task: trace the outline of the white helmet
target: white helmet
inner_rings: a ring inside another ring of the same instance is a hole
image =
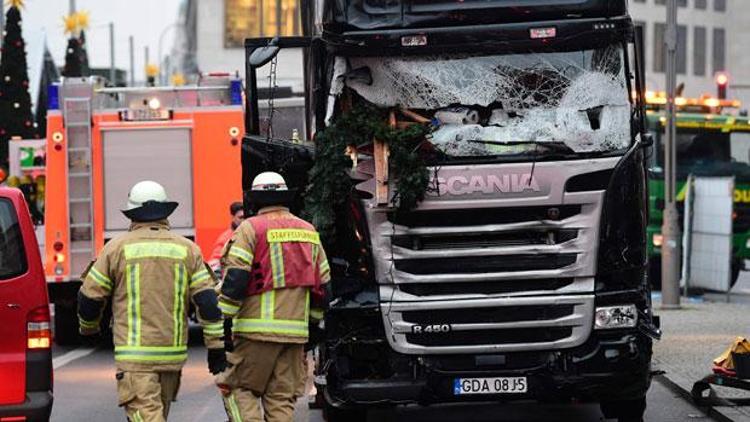
[[[153,181],[148,180],[136,183],[131,189],[128,195],[128,199],[125,210],[130,210],[141,207],[146,201],[164,202],[168,202],[168,199],[165,188],[160,184]]]
[[[169,202],[165,188],[160,184],[156,182],[147,180],[136,183],[129,192],[126,207],[121,211],[130,219],[136,221],[152,221],[166,218],[175,210],[178,205],[176,202]]]
[[[275,172],[262,172],[253,179],[251,190],[254,191],[287,191],[288,189],[286,182],[282,176]]]

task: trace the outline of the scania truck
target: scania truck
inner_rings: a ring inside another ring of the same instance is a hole
[[[289,184],[303,190],[318,181],[306,169],[319,160],[324,146],[277,139],[260,129],[256,69],[271,62],[271,81],[279,49],[297,48],[303,51],[307,125],[303,138],[319,143],[331,137],[321,135],[357,105],[384,111],[393,129],[422,125],[428,133],[415,149],[431,174],[425,198],[410,209],[398,208],[396,174],[408,175],[411,170],[394,168],[393,150],[379,140],[345,149],[351,160],[352,191],[345,192],[346,206],[337,211],[335,236],[325,244],[332,267],[331,301],[322,324],[324,335],[317,348],[316,386],[330,422],[363,420],[368,407],[456,402],[527,400],[600,403],[605,416],[623,421],[641,420],[651,379],[652,340],[659,337],[658,318],[653,315],[647,273],[647,148],[652,142],[646,131],[639,40],[624,0],[322,0],[302,2],[303,37],[246,40],[247,73],[246,134],[243,140],[243,189],[248,190],[252,176],[268,169],[284,172]]]

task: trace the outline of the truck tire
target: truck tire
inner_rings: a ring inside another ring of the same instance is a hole
[[[646,398],[644,397],[639,399],[604,402],[600,403],[601,410],[605,418],[610,419],[617,419],[618,422],[642,422],[646,407]]]
[[[78,324],[76,302],[63,301],[59,301],[54,303],[54,339],[56,344],[60,346],[74,346],[80,344],[80,338],[78,330]]]
[[[343,408],[335,407],[327,403],[326,403],[323,409],[323,417],[325,421],[330,422],[367,422],[367,413],[366,409],[356,408]]]

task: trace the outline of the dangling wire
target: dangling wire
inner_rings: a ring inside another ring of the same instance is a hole
[[[269,141],[274,138],[273,127],[273,118],[275,110],[274,102],[277,85],[277,72],[278,56],[275,56],[270,63],[270,70],[268,78],[269,82],[268,114],[267,121],[267,133],[266,140]]]

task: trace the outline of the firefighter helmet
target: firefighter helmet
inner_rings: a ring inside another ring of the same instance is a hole
[[[294,201],[296,194],[296,189],[289,189],[284,178],[279,173],[273,172],[264,172],[257,175],[253,180],[251,190],[247,193],[247,197],[251,204],[254,210],[269,206],[290,206]]]
[[[129,192],[126,207],[122,211],[124,215],[132,221],[143,222],[154,221],[164,219],[171,215],[178,206],[178,202],[169,201],[164,187],[158,183],[153,181],[142,181],[135,184]]]

